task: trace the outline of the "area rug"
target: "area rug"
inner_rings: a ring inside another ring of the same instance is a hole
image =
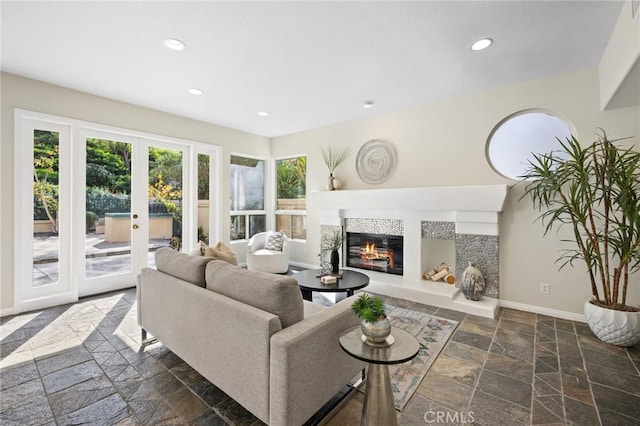
[[[398,307],[387,305],[387,315],[390,319],[393,326],[404,329],[415,337],[421,345],[418,355],[412,360],[402,364],[390,365],[389,369],[395,405],[396,409],[401,411],[409,400],[435,360],[458,325],[458,321],[451,320]],[[365,391],[364,386],[359,389]]]

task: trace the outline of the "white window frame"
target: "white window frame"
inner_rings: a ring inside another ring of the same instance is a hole
[[[265,215],[265,230],[272,229],[275,223],[275,217],[268,213],[273,211],[272,203],[270,201],[269,190],[270,186],[267,181],[267,177],[271,174],[271,163],[268,158],[241,153],[233,152],[229,155],[228,163],[229,165],[229,189],[231,185],[231,157],[238,157],[262,161],[264,162],[265,168],[263,178],[263,210],[232,210],[230,207],[229,223],[234,216],[245,216],[245,239],[240,239],[232,240],[229,234],[229,240],[230,244],[242,243],[246,243],[250,237],[248,234],[249,216],[258,215]]]
[[[85,179],[73,174],[83,170],[82,162],[84,158],[80,151],[74,152],[80,137],[89,129],[90,133],[105,132],[138,140],[142,143],[181,145],[191,152],[211,154],[210,179],[210,200],[215,207],[210,209],[209,225],[211,230],[210,235],[220,236],[222,228],[221,194],[222,184],[220,162],[222,148],[218,146],[139,131],[14,108],[14,164],[18,165],[14,170],[14,226],[16,233],[14,240],[14,312],[18,313],[76,301],[80,291],[78,284],[79,278],[84,271],[72,248],[83,243],[76,228],[85,222],[83,210],[84,198],[79,192]],[[33,126],[38,129],[59,132],[60,162],[65,164],[60,173],[60,251],[67,254],[65,260],[60,262],[59,280],[57,284],[35,287],[31,286],[32,280],[33,245],[28,236],[33,235],[33,199],[23,195],[32,193],[33,171]],[[183,236],[183,250],[187,250],[194,244],[195,228],[192,235]],[[193,214],[185,220],[185,229],[190,230],[197,221],[197,216]],[[196,182],[184,191],[197,191]],[[141,223],[141,233],[146,228]]]
[[[307,210],[277,210],[277,186],[278,182],[276,161],[304,157],[308,158],[308,154],[293,154],[274,158],[272,158],[272,186],[274,211],[273,216],[273,222],[275,227],[277,215],[306,216],[307,216]],[[301,242],[306,242],[306,239],[296,239],[291,236],[288,236],[289,240]],[[305,207],[307,200],[307,190],[305,187]]]

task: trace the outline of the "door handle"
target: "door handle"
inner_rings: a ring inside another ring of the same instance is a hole
[[[132,227],[134,230],[139,228],[140,227],[136,224],[135,223]]]

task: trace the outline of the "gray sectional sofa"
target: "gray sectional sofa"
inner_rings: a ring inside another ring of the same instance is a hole
[[[144,268],[139,276],[137,292],[139,325],[151,334],[206,378],[265,423],[274,426],[302,425],[365,367],[363,363],[348,356],[339,348],[338,337],[345,329],[360,323],[350,310],[353,297],[344,300],[329,308],[303,300],[296,281],[291,277],[246,270],[219,260],[180,253],[167,247],[156,251],[156,269]]]

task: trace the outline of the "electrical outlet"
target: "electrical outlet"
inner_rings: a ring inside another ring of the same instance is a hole
[[[543,294],[550,294],[550,284],[546,283],[540,283],[540,293]]]

